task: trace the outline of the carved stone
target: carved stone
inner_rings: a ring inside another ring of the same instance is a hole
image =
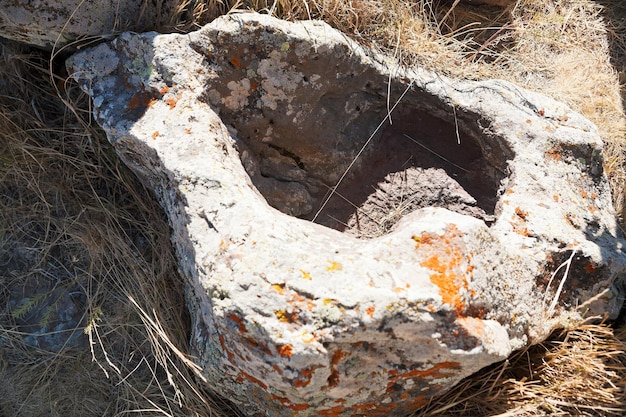
[[[602,169],[602,142],[594,125],[563,104],[502,81],[457,81],[419,68],[400,69],[321,22],[286,23],[257,13],[226,16],[190,35],[125,34],[113,41],[76,54],[67,62],[71,74],[93,98],[94,114],[122,159],[152,189],[171,220],[173,242],[188,283],[188,301],[193,329],[191,348],[211,388],[233,400],[249,415],[287,416],[400,415],[414,411],[467,376],[525,346],[543,341],[553,329],[592,315],[617,316],[623,297],[622,281],[626,260],[615,220],[608,183]]]

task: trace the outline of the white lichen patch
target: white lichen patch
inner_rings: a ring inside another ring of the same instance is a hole
[[[298,84],[302,82],[303,78],[303,74],[288,67],[287,63],[281,60],[282,53],[276,51],[272,51],[267,59],[260,60],[257,73],[262,78],[261,86],[264,92],[261,97],[261,104],[268,107],[273,110],[277,109],[279,100],[290,100],[294,97],[289,97],[286,93],[295,91]]]
[[[223,104],[230,110],[240,110],[247,104],[251,86],[249,79],[245,78],[238,82],[234,81],[230,81],[227,86],[231,92],[230,96],[223,99]]]

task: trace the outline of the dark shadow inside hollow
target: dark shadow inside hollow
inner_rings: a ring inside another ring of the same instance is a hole
[[[336,184],[309,172],[298,155],[298,149],[286,150],[271,143],[250,140],[240,143],[240,154],[255,186],[272,206],[288,214],[363,238],[371,238],[387,234],[403,216],[423,207],[442,207],[458,213],[472,216],[482,220],[489,225],[493,222],[495,207],[503,174],[486,159],[477,140],[457,125],[443,120],[422,109],[406,105],[392,115],[392,123],[387,123],[376,134],[336,189],[331,192]],[[316,159],[332,159],[333,149],[328,149],[328,155],[315,155]],[[351,160],[357,155],[359,148],[354,148]],[[379,121],[386,116],[378,113]],[[348,168],[346,163],[341,172]],[[359,138],[363,144],[366,138]]]
[[[388,233],[403,216],[419,208],[430,207],[443,207],[455,212],[479,218],[489,224],[494,220],[494,212],[502,176],[484,157],[480,146],[474,138],[456,127],[422,110],[405,108],[392,117],[392,124],[387,124],[379,137],[372,141],[355,166],[329,198],[330,188],[314,195],[313,211],[302,218],[311,219],[317,214],[316,222],[335,229],[348,232],[359,237],[375,237]]]

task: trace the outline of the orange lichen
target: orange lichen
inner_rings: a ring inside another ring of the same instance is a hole
[[[292,403],[289,399],[282,397],[279,396],[275,394],[271,394],[273,400],[279,402],[283,406],[286,408],[296,411],[301,411],[305,410],[309,408],[309,405],[305,403],[296,404]]]
[[[176,98],[169,98],[165,100],[165,103],[171,108],[169,109],[174,109],[176,106],[178,99]]]
[[[132,111],[140,107],[140,106],[147,107],[150,103],[152,99],[151,95],[148,92],[141,91],[134,94],[129,101],[126,110],[125,108],[125,113]]]
[[[231,57],[230,59],[229,57],[229,62],[237,69],[241,68],[242,64],[240,59],[236,57]]]
[[[358,412],[357,416],[380,417],[386,417],[397,414],[398,408],[398,403],[393,402],[389,403],[373,402],[366,402],[368,403],[356,404],[349,408],[337,406],[318,411],[318,414],[323,417],[339,417],[348,413],[355,416],[354,412]],[[428,398],[423,394],[411,399],[411,395],[405,392],[400,395],[400,400],[407,400],[410,414],[427,404]],[[338,400],[335,402],[342,402],[344,401]]]
[[[160,94],[163,95],[164,95],[169,92],[170,89],[169,86],[166,85],[164,86],[163,87],[159,89]]]
[[[515,214],[523,220],[526,220],[527,215],[528,217],[528,213],[527,211],[523,211],[520,207],[516,207],[515,210]]]
[[[158,131],[155,131],[151,136],[152,139],[155,140],[156,140],[156,138],[160,135]]]
[[[283,344],[285,345],[280,345],[276,348],[280,356],[287,357],[292,357],[293,353],[293,346],[290,344]]]
[[[462,252],[463,241],[461,233],[455,225],[448,225],[443,235],[430,234],[425,232],[417,239],[413,238],[417,243],[415,248],[421,251],[424,259],[420,265],[431,270],[430,280],[437,287],[444,303],[454,307],[457,315],[461,315],[466,307],[461,295],[461,289],[468,290],[468,278],[471,279],[471,269],[467,267],[463,271],[463,263],[470,260],[465,258]]]
[[[483,338],[485,331],[485,324],[481,319],[472,317],[461,317],[457,319],[457,323],[470,335],[479,339]]]
[[[345,355],[345,352],[340,349],[333,353],[331,360],[331,364],[330,368],[331,372],[330,376],[328,378],[328,387],[332,388],[338,385],[340,380],[339,376],[339,372],[334,368]]]
[[[186,135],[187,134],[191,134],[191,128],[185,128]]]
[[[345,357],[345,353],[343,350],[339,349],[333,353],[333,355],[331,359],[331,365],[334,366],[338,364],[341,359]]]
[[[309,405],[304,403],[300,404],[289,404],[284,406],[295,411],[301,411],[305,410],[309,408]]]
[[[441,370],[454,370],[460,368],[460,362],[447,361],[445,362],[441,362],[430,368],[423,370],[416,369],[400,373],[394,369],[389,371],[389,376],[388,389],[391,389],[393,385],[400,380],[404,380],[410,378],[445,378],[450,377],[450,373],[442,373]]]
[[[375,310],[375,306],[372,305],[366,309],[366,314],[367,312],[368,316],[373,317]]]
[[[228,318],[235,323],[239,331],[239,332],[243,333],[247,332],[247,330],[242,318],[237,315],[234,313],[228,313]]]
[[[458,314],[464,310],[465,305],[459,293],[462,287],[467,285],[464,277],[459,277],[453,270],[459,266],[460,260],[460,254],[456,254],[456,258],[440,260],[438,255],[433,255],[419,264],[435,272],[430,275],[430,281],[439,288],[441,297],[443,302],[454,307]]]
[[[264,344],[258,342],[254,339],[253,338],[248,336],[249,337],[244,337],[244,339],[247,343],[248,347],[258,350],[268,355],[272,355],[272,353],[268,346]]]
[[[555,194],[554,196],[553,194],[553,199],[555,202],[559,202],[559,196]]]
[[[551,148],[545,152],[545,158],[553,161],[556,162],[560,161],[562,156],[561,157],[560,149],[557,147],[553,147]]]
[[[243,376],[245,378],[261,387],[264,391],[265,390],[267,389],[267,385],[258,379],[245,372],[246,371],[241,371],[241,376]]]
[[[531,235],[527,227],[521,227],[514,225],[513,227],[513,231],[525,237],[529,237]]]
[[[294,381],[293,383],[294,387],[299,388],[308,386],[310,384],[313,374],[314,369],[308,368],[307,368],[301,371],[301,378]]]
[[[332,368],[331,372],[330,376],[329,376],[327,381],[330,388],[332,388],[336,387],[339,383],[339,374],[337,370],[333,369]]]
[[[345,411],[343,406],[336,406],[327,409],[321,410],[318,411],[319,415],[323,417],[338,417]]]
[[[219,341],[223,351],[226,352],[228,358],[231,362],[234,358],[234,354],[226,348],[225,340],[223,336],[220,333],[218,336]]]

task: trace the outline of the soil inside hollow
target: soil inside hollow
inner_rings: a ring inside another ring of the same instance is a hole
[[[351,172],[337,188],[317,217],[316,223],[364,238],[371,238],[387,234],[403,216],[419,208],[430,207],[442,207],[461,214],[471,215],[490,224],[493,220],[500,179],[496,171],[483,156],[480,146],[473,137],[456,130],[455,126],[424,112],[411,111],[393,118],[393,124],[388,125],[380,137],[371,143]],[[305,218],[312,219],[328,196],[328,192],[314,195],[314,210]]]

